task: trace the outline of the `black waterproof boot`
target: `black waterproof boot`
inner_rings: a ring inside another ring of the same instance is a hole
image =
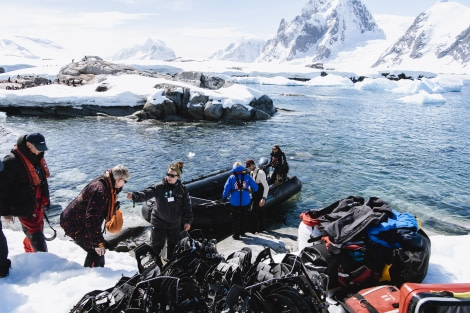
[[[88,252],[84,263],[84,267],[104,267],[105,263],[105,260],[104,255],[100,256],[93,250]]]
[[[0,266],[0,278],[1,278],[5,277],[9,275],[9,270],[11,266],[11,261],[8,259],[7,259],[4,264]]]

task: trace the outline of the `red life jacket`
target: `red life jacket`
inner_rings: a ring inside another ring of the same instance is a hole
[[[39,175],[34,166],[29,160],[21,151],[16,145],[13,148],[12,152],[17,156],[18,156],[24,166],[30,182],[31,182],[32,189],[33,188],[39,185],[41,182]],[[45,175],[45,179],[46,178],[50,177],[50,173],[48,167],[44,158],[40,158],[40,165],[44,171]]]

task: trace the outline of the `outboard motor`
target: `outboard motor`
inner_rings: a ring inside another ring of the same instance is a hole
[[[270,176],[269,175],[270,169],[271,168],[266,166],[269,164],[269,159],[265,157],[261,157],[259,160],[258,165],[259,168],[263,170],[266,174],[266,177]]]

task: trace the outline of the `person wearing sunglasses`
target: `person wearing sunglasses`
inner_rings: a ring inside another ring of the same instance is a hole
[[[122,165],[118,165],[110,169],[106,170],[104,174],[95,178],[87,185],[83,189],[80,193],[64,210],[60,216],[60,225],[64,230],[65,234],[73,239],[75,243],[86,251],[87,255],[84,263],[84,267],[104,267],[105,263],[105,248],[103,234],[106,228],[109,232],[108,224],[119,207],[118,195],[130,178],[130,174],[128,168]],[[102,222],[106,222],[104,228]]]
[[[178,241],[182,225],[184,230],[189,232],[193,218],[192,205],[190,197],[186,187],[180,180],[184,163],[179,161],[170,165],[167,170],[166,175],[161,181],[139,192],[127,192],[127,199],[136,202],[143,202],[155,197],[154,203],[150,207],[150,221],[152,228],[150,239],[150,245],[154,250],[159,257],[165,244],[167,241],[166,259],[171,259],[174,253],[175,247]]]

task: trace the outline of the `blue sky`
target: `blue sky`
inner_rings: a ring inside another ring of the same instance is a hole
[[[147,38],[161,39],[179,56],[199,58],[207,57],[219,49],[225,48],[228,44],[242,37],[254,36],[269,39],[275,34],[282,18],[290,21],[299,13],[308,0],[239,0],[235,1],[181,0],[168,1],[158,0],[94,0],[67,1],[55,0],[16,0],[2,3],[2,17],[0,21],[0,38],[7,38],[13,35],[20,35],[53,40],[62,46],[73,49],[80,53],[92,54],[107,57],[123,47],[129,47],[136,43],[143,44]],[[373,14],[386,14],[416,16],[437,2],[436,0],[396,0],[392,1],[382,0],[362,0]],[[470,0],[459,0],[460,3],[470,7]]]

